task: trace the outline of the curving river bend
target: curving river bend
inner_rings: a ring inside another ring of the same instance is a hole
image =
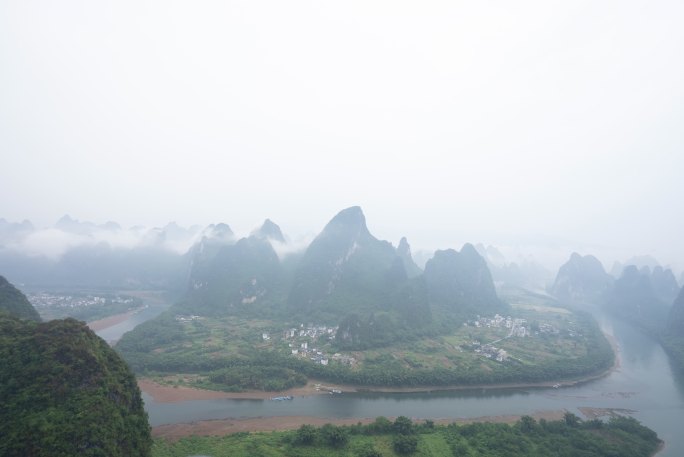
[[[684,378],[673,369],[667,355],[657,341],[643,334],[629,324],[611,319],[598,313],[596,317],[604,332],[614,337],[618,345],[620,366],[605,377],[576,386],[557,389],[549,388],[495,389],[421,393],[344,393],[340,395],[320,395],[296,398],[292,401],[279,402],[267,400],[237,400],[231,399],[188,401],[176,403],[157,403],[148,394],[143,396],[152,426],[209,419],[263,417],[270,416],[312,416],[330,418],[355,418],[404,415],[415,418],[473,418],[485,416],[530,414],[536,411],[566,409],[582,417],[579,407],[628,409],[633,411],[633,416],[657,432],[667,445],[658,457],[684,456],[684,434],[681,429],[684,422]],[[115,326],[97,333],[106,339],[113,341],[143,321],[152,317],[164,309],[158,304],[145,314],[141,313]]]

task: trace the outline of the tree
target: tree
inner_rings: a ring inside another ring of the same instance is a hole
[[[406,435],[400,434],[394,436],[393,441],[393,448],[397,453],[406,455],[414,453],[417,450],[418,440],[417,436],[413,435]]]
[[[324,441],[329,445],[333,447],[339,448],[343,447],[347,444],[348,440],[348,436],[346,432],[343,428],[330,424],[326,424],[320,428],[320,433]]]
[[[403,435],[408,435],[414,433],[413,423],[408,417],[404,416],[399,416],[394,422],[393,427],[396,433]]]
[[[567,411],[564,415],[564,420],[566,425],[572,427],[576,427],[578,426],[580,422],[580,418],[574,414]]]
[[[297,430],[295,438],[295,443],[298,444],[309,445],[313,443],[316,437],[317,432],[314,426],[308,424],[304,424]]]
[[[526,415],[522,416],[519,422],[520,426],[520,430],[524,433],[531,433],[536,427],[536,423],[535,419],[530,416]]]

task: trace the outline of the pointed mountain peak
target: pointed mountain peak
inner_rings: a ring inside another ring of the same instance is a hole
[[[629,265],[624,268],[622,273],[621,278],[635,278],[639,276],[640,274],[639,269],[634,265]]]
[[[358,225],[364,225],[365,227],[366,221],[365,216],[362,210],[359,206],[352,206],[341,211],[331,220],[329,224],[333,224]]]
[[[465,243],[461,249],[460,254],[466,256],[466,258],[473,259],[480,258],[484,259],[477,250],[471,243]]]
[[[253,234],[254,236],[275,241],[282,243],[285,243],[286,241],[279,226],[269,219],[266,219],[260,228],[254,231]]]
[[[397,251],[399,255],[403,257],[404,256],[408,255],[410,258],[411,254],[410,245],[409,245],[406,237],[402,237],[397,248]]]
[[[407,241],[406,237],[402,237],[397,248],[397,255],[401,260],[404,266],[407,276],[411,278],[418,276],[423,272],[415,263],[412,257],[409,243]]]
[[[220,223],[216,224],[211,224],[204,229],[201,236],[211,239],[231,239],[234,237],[234,233],[228,225],[224,223]]]
[[[366,225],[366,220],[362,210],[359,206],[353,206],[339,212],[326,226],[323,231],[324,234],[338,234],[343,233],[350,234],[354,237],[358,237],[360,235],[371,235]]]

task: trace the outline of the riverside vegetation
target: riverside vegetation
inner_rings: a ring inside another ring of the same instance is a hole
[[[183,457],[200,454],[211,455],[293,457],[326,457],[330,456],[359,457],[419,456],[424,457],[469,456],[506,457],[544,457],[552,455],[562,457],[649,457],[662,445],[655,432],[641,425],[634,418],[617,417],[605,422],[599,420],[583,421],[571,413],[566,413],[563,421],[536,420],[524,415],[516,424],[486,423],[435,425],[431,420],[416,424],[404,416],[391,421],[381,416],[368,425],[337,426],[329,424],[317,428],[306,424],[294,431],[263,433],[241,433],[220,437],[189,437],[172,443],[162,439],[155,440],[152,455],[156,457]]]
[[[492,319],[479,319],[493,322],[489,327],[476,321],[455,328],[453,333],[393,342],[387,346],[358,351],[343,351],[329,335],[314,341],[308,336],[287,338],[287,327],[270,320],[249,320],[233,317],[217,319],[198,319],[180,323],[171,313],[142,325],[122,338],[117,347],[135,371],[163,381],[165,376],[178,380],[186,379],[189,385],[220,390],[237,391],[248,389],[275,391],[305,384],[307,377],[333,382],[358,385],[403,387],[493,384],[576,379],[590,373],[599,373],[611,364],[614,356],[610,346],[590,316],[580,313],[571,313],[559,308],[531,309],[514,307],[514,315],[526,320],[531,333],[524,337],[509,336],[512,330],[502,325],[496,327]],[[306,356],[293,355],[291,345],[300,349],[304,343],[329,358],[326,366]],[[496,360],[496,349],[506,354],[506,360]],[[195,376],[174,376],[180,373]]]

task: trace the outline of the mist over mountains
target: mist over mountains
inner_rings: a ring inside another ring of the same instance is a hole
[[[225,244],[237,243],[240,238],[226,223],[184,227],[172,222],[160,227],[147,228],[140,226],[124,227],[113,221],[100,224],[77,220],[66,214],[50,227],[38,228],[29,221],[15,222],[0,219],[0,272],[4,272],[12,282],[37,287],[62,287],[149,288],[173,290],[183,294],[189,281],[193,265]],[[497,287],[508,286],[544,289],[554,284],[554,263],[543,263],[531,256],[517,253],[509,247],[497,247],[480,243],[474,247],[485,260]],[[312,235],[292,241],[271,219],[266,219],[261,225],[252,230],[246,238],[258,238],[268,242],[281,260],[303,255],[313,239]],[[427,263],[435,254],[435,250],[411,249],[403,236],[397,244],[397,252],[410,279],[419,276]],[[660,265],[652,256],[635,256],[625,261],[614,262],[611,273],[617,279],[626,265],[646,266],[653,270]]]
[[[612,274],[607,273],[599,260],[591,255],[582,256],[574,252],[570,258],[559,270],[553,285],[548,290],[564,304],[586,306],[600,306],[614,315],[632,322],[653,335],[660,335],[668,325],[668,317],[673,311],[673,303],[680,293],[680,285],[671,269],[660,266],[655,259],[645,256],[633,257],[624,265],[616,263],[611,270]]]
[[[297,319],[303,322],[321,322],[338,326],[337,341],[341,348],[360,349],[385,345],[397,340],[434,333],[478,314],[491,314],[508,312],[508,306],[499,299],[486,261],[471,244],[464,245],[460,251],[449,249],[436,251],[422,271],[413,260],[408,240],[403,236],[396,247],[390,242],[376,238],[368,229],[365,216],[360,207],[356,206],[339,211],[304,250],[280,256],[275,248],[289,245],[278,224],[268,219],[248,236],[236,240],[225,226],[217,237],[214,230],[207,231],[184,257],[188,270],[188,288],[181,301],[174,306],[175,312],[212,317],[238,316],[249,318]]]

